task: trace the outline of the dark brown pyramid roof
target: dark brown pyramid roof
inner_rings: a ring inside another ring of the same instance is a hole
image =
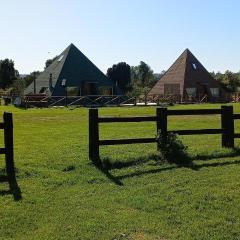
[[[164,94],[164,84],[180,84],[180,94],[184,94],[184,89],[194,87],[199,84],[205,84],[212,88],[216,87],[220,87],[218,83],[204,67],[192,53],[189,49],[186,49],[162,77],[150,91],[147,95],[153,95]]]

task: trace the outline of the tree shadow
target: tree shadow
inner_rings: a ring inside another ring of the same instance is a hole
[[[17,201],[21,200],[22,199],[21,190],[17,183],[16,178],[12,179],[11,179],[5,175],[1,174],[0,177],[0,183],[3,183],[8,182],[9,186],[9,190],[0,190],[0,196],[9,195],[13,195],[14,200]]]

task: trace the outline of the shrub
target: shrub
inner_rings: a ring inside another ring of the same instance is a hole
[[[160,131],[157,136],[158,148],[158,149],[160,153],[160,159],[166,161],[170,163],[175,163],[179,165],[184,166],[191,164],[192,162],[187,151],[187,146],[185,146],[176,134],[169,132],[165,137]]]

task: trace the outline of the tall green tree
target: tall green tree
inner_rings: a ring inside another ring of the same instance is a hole
[[[121,63],[115,64],[110,68],[108,68],[107,73],[107,75],[115,84],[117,86],[124,92],[128,91],[130,87],[131,75],[131,71],[130,67],[127,63],[123,62],[119,62]]]
[[[24,82],[24,86],[26,87],[32,83],[34,79],[35,79],[39,76],[41,72],[39,71],[35,71],[31,73],[23,78]]]
[[[130,95],[137,96],[142,94],[146,95],[147,93],[157,80],[155,76],[154,75],[153,71],[149,65],[142,61],[138,64],[140,65],[131,67],[131,76],[132,90],[132,94]]]
[[[215,73],[211,73],[214,78],[221,84],[223,88],[230,92],[235,92],[239,91],[240,83],[240,72],[238,73],[234,73],[228,70],[223,74],[219,72]]]
[[[14,61],[13,60],[5,59],[4,60],[0,60],[0,88],[2,88],[4,89],[11,85],[16,78],[18,74],[18,73],[15,69],[14,65]]]

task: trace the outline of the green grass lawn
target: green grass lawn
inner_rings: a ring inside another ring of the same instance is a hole
[[[161,240],[178,239],[240,239],[240,159],[236,151],[221,148],[221,139],[219,135],[186,136],[181,138],[188,147],[189,153],[194,160],[195,169],[166,164],[157,164],[155,160],[156,150],[156,144],[122,145],[117,146],[101,147],[101,158],[113,162],[135,162],[139,164],[127,164],[104,173],[95,168],[88,160],[88,110],[84,108],[70,109],[33,109],[23,110],[12,107],[0,107],[0,115],[5,111],[13,112],[14,116],[15,160],[17,171],[17,180],[22,193],[22,201],[14,201],[13,195],[8,192],[9,187],[7,183],[0,180],[0,239],[43,239],[120,240],[150,240],[157,239]],[[156,135],[156,128],[154,123],[113,123],[100,125],[100,139],[110,139],[144,137],[152,137]],[[183,129],[216,128],[220,127],[220,116],[192,116],[170,117],[169,129]],[[155,107],[104,108],[100,109],[100,115],[129,116],[155,115]],[[186,105],[172,107],[177,109],[190,108],[219,108],[220,105],[203,104],[205,105]],[[0,169],[0,179],[4,172],[4,156],[1,154]],[[240,113],[240,105],[234,104],[234,111]],[[236,128],[240,134],[240,122],[235,121]],[[1,130],[0,137],[1,147],[3,134]],[[240,147],[238,140],[235,145]]]

